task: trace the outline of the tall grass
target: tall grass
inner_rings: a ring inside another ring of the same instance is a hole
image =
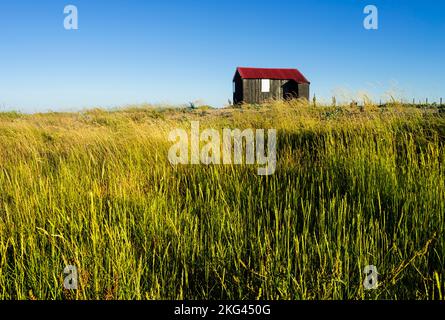
[[[262,106],[246,106],[241,109],[205,110],[133,108],[111,111],[95,110],[79,113],[0,116],[0,299],[444,299],[445,263],[444,217],[445,209],[445,118],[428,111],[397,105],[382,108],[314,107],[298,102],[275,102]],[[203,127],[278,128],[278,167],[273,176],[257,176],[255,166],[171,166],[167,159],[169,130],[178,127],[189,127],[191,120],[200,120]],[[70,292],[63,288],[63,270],[66,265],[76,265],[79,271],[79,290]],[[376,265],[379,272],[379,289],[366,291],[363,286],[365,265]]]

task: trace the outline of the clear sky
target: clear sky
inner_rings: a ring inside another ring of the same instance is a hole
[[[232,77],[237,66],[270,67],[297,67],[311,82],[311,94],[329,101],[334,94],[338,99],[352,97],[366,93],[376,100],[393,94],[398,97],[437,100],[441,96],[445,97],[445,1],[439,0],[341,0],[337,1],[317,0],[242,0],[206,1],[78,0],[0,0],[0,110],[18,110],[24,112],[55,110],[72,110],[98,106],[107,107],[148,102],[180,104],[198,100],[216,106],[223,106],[232,95]],[[370,31],[363,27],[364,7],[369,4],[376,5],[379,10],[379,29]],[[69,31],[64,29],[64,7],[70,4],[76,5],[79,12],[79,30]]]

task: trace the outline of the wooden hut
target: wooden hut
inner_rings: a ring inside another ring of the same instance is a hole
[[[260,68],[252,68],[238,67],[233,80],[233,98],[234,104],[247,103],[261,103],[267,100],[274,99],[281,99],[304,98],[309,100],[310,88],[310,82],[296,69],[282,69]]]

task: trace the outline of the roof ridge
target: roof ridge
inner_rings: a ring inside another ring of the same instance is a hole
[[[237,72],[240,74],[241,78],[248,79],[272,79],[293,80],[299,83],[310,83],[305,77],[298,69],[294,68],[268,68],[246,67],[237,67]]]
[[[237,67],[237,69],[258,69],[275,70],[299,70],[295,68],[274,68],[266,67],[268,68],[260,67]]]

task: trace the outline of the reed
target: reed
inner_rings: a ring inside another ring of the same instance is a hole
[[[291,100],[233,109],[187,109],[139,107],[108,111],[98,109],[79,113],[56,113],[25,115],[16,113],[0,114],[0,299],[444,299],[445,257],[444,223],[445,209],[445,118],[431,111],[398,104],[379,108],[369,103],[361,109],[346,106],[322,107]],[[199,120],[203,126],[215,128],[276,128],[278,132],[277,169],[273,176],[257,176],[255,165],[173,166],[168,162],[168,133],[172,128],[189,126],[191,120]],[[79,271],[79,290],[69,292],[62,287],[65,265],[76,265]],[[376,265],[380,274],[378,289],[366,291],[362,285],[365,265]]]

